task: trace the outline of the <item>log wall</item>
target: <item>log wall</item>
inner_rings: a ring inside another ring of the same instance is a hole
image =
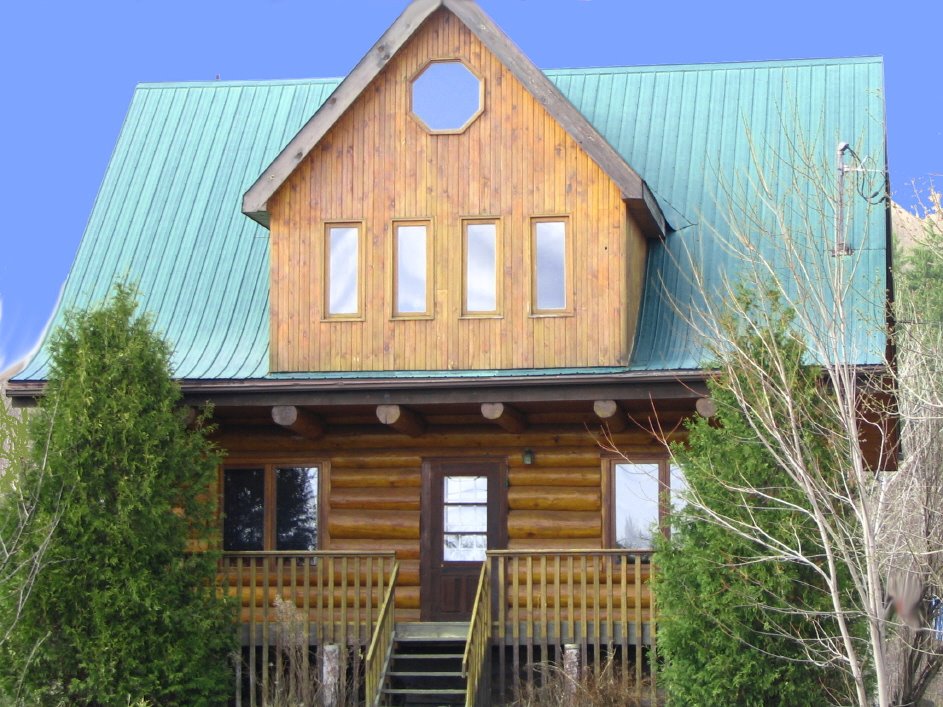
[[[230,452],[226,463],[272,462],[321,464],[321,550],[395,551],[401,565],[396,601],[398,620],[418,620],[420,605],[420,522],[422,467],[423,458],[505,457],[508,465],[508,549],[597,549],[603,547],[604,504],[608,501],[602,471],[604,452],[590,430],[575,425],[551,431],[531,431],[513,435],[490,427],[431,431],[415,439],[395,432],[362,434],[351,431],[333,432],[316,441],[259,429],[253,434],[227,426],[217,441]],[[663,449],[648,434],[636,429],[615,435],[614,441],[625,452],[649,456]],[[534,464],[525,466],[521,456],[524,449],[534,450]]]

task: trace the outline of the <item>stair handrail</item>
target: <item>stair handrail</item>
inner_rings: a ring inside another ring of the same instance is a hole
[[[490,573],[490,558],[486,558],[483,562],[474,602],[462,664],[462,675],[466,680],[466,707],[472,707],[476,704],[481,681],[490,648],[493,624],[492,617],[492,593]]]
[[[366,707],[374,707],[380,703],[385,676],[388,667],[394,639],[395,617],[395,591],[399,570],[399,560],[393,564],[387,589],[379,611],[365,660],[365,695]]]

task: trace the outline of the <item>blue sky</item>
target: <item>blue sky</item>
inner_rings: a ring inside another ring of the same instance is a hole
[[[0,64],[4,96],[0,118],[0,188],[5,204],[4,228],[0,233],[0,371],[34,348],[54,307],[74,255],[136,82],[193,80],[294,78],[345,75],[407,4],[404,0],[99,0],[87,2],[34,0],[6,3],[0,31]],[[483,7],[538,66],[545,68],[879,55],[885,56],[889,152],[893,197],[905,205],[914,205],[913,182],[923,189],[931,176],[943,183],[943,96],[939,79],[943,63],[939,40],[943,24],[943,1],[927,0],[889,4],[865,0],[817,0],[710,2],[615,0],[479,0]]]

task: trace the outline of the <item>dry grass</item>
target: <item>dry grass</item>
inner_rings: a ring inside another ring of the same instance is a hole
[[[559,665],[551,664],[546,667],[546,675],[542,684],[523,687],[514,701],[510,703],[512,707],[621,707],[647,705],[650,701],[644,697],[639,701],[636,690],[636,683],[632,674],[623,674],[611,657],[598,672],[586,669],[578,680],[570,679]],[[649,693],[650,683],[645,678],[642,685],[642,692],[646,697]]]

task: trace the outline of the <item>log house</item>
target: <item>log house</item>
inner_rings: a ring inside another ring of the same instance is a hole
[[[665,441],[682,441],[684,419],[709,410],[703,348],[684,308],[698,304],[690,269],[700,264],[709,284],[736,270],[735,260],[713,235],[724,224],[721,185],[744,169],[751,133],[766,131],[770,154],[783,145],[792,115],[779,104],[786,96],[801,126],[819,139],[856,138],[858,153],[885,165],[880,60],[869,58],[720,65],[539,71],[472,0],[414,0],[344,80],[139,85],[56,315],[101,301],[118,275],[137,281],[144,306],[174,346],[174,363],[188,406],[212,402],[226,461],[219,473],[221,585],[239,599],[246,667],[237,703],[255,704],[266,691],[277,626],[276,596],[294,605],[320,665],[323,645],[340,645],[356,676],[349,700],[393,704],[416,695],[402,646],[426,643],[461,653],[458,687],[436,686],[437,699],[483,704],[521,679],[534,680],[536,665],[574,653],[582,665],[597,665],[609,655],[640,678],[655,651],[649,546],[680,478],[669,462]],[[869,332],[867,318],[882,318],[887,284],[887,228],[880,224],[852,235],[866,292],[855,312],[861,366],[883,366],[885,341]],[[8,394],[21,405],[41,394],[49,355],[45,345],[10,383]]]

